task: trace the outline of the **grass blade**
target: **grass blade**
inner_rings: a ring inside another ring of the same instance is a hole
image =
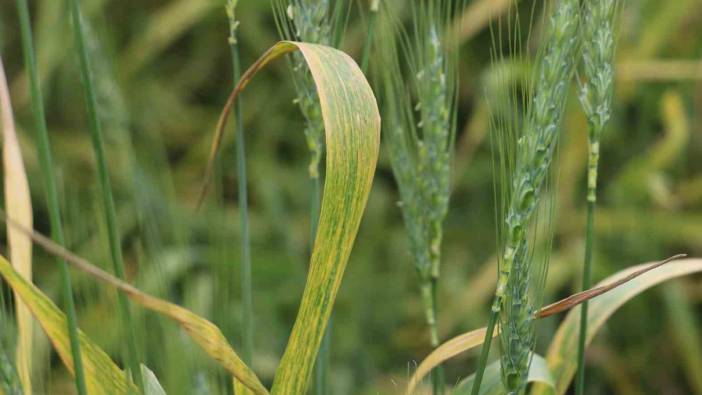
[[[199,201],[203,199],[207,191],[229,113],[239,94],[247,85],[253,76],[268,63],[284,54],[299,50],[303,55],[315,82],[324,121],[327,152],[326,159],[326,173],[317,234],[311,257],[310,270],[298,314],[286,350],[276,374],[272,391],[276,394],[304,394],[309,382],[313,366],[360,222],[370,190],[377,161],[380,139],[380,119],[376,101],[370,86],[354,61],[344,53],[329,47],[311,44],[283,41],[272,47],[246,71],[229,98],[218,123]]]
[[[619,309],[623,304],[650,288],[666,281],[679,277],[702,272],[702,259],[694,259],[690,258],[678,261],[667,265],[664,270],[658,270],[650,271],[590,301],[588,312],[588,330],[586,340],[586,345],[590,343],[599,329],[603,326],[607,319]],[[565,394],[575,374],[577,368],[578,338],[580,310],[571,310],[559,328],[550,346],[546,356],[547,361],[555,381],[556,395]],[[652,265],[650,264],[643,264],[622,271],[603,281],[602,285],[619,281]],[[551,391],[541,386],[536,386],[531,395],[547,394]]]
[[[374,95],[362,72],[351,58],[339,51],[328,47],[299,43],[295,45],[300,49],[309,67],[317,88],[325,127],[326,147],[326,170],[320,214],[316,237],[309,266],[310,270],[296,321],[284,355],[275,377],[272,394],[301,394],[306,390],[314,361],[332,309],[370,191],[378,155],[380,141],[380,118]]]
[[[102,270],[88,261],[76,255],[42,235],[29,229],[0,213],[0,215],[9,225],[25,234],[48,252],[60,257],[80,270],[107,284],[116,288],[137,303],[148,309],[166,316],[178,323],[195,342],[208,354],[242,383],[256,394],[265,395],[269,393],[254,373],[239,357],[229,344],[217,326],[205,319],[180,306],[152,296],[143,292],[129,284]],[[3,270],[0,260],[0,272],[8,281],[11,285],[16,284],[21,288],[24,284],[16,280],[17,275],[12,268]],[[93,379],[90,370],[91,366],[87,366],[89,379]],[[84,357],[88,351],[83,351]],[[38,313],[33,310],[34,315]]]
[[[5,209],[12,217],[26,227],[33,228],[33,219],[30,192],[21,151],[16,133],[10,97],[2,59],[0,59],[0,104],[2,115],[3,158]],[[31,372],[32,368],[32,346],[33,323],[30,312],[20,299],[15,298],[18,332],[16,359],[16,364],[21,383],[25,394],[32,394]],[[11,262],[21,276],[29,282],[32,282],[32,247],[31,240],[27,236],[8,226],[7,235]]]
[[[246,154],[245,141],[245,134],[242,117],[242,101],[237,101],[234,108],[236,143],[237,176],[241,237],[241,267],[240,272],[242,309],[241,320],[242,354],[242,358],[245,363],[252,366],[253,352],[253,336],[254,330],[253,321],[252,278],[249,221]],[[241,70],[237,32],[239,24],[235,13],[238,0],[227,0],[226,9],[229,25],[229,43],[232,62],[232,69],[233,81],[238,81],[241,76]],[[251,392],[234,378],[233,386],[236,394],[241,395],[246,395]]]
[[[420,364],[410,379],[405,395],[413,394],[417,385],[435,368],[439,366],[444,362],[460,354],[483,344],[487,332],[486,328],[480,328],[467,333],[462,334],[447,341],[432,351]],[[499,329],[492,332],[493,338],[499,334]]]
[[[33,45],[31,22],[27,0],[17,0],[19,16],[21,35],[25,65],[28,71],[30,85],[32,106],[35,124],[38,156],[40,164],[52,237],[59,245],[64,245],[63,229],[59,205],[53,162],[51,155],[42,94],[41,92]],[[86,387],[80,348],[74,299],[70,277],[66,263],[59,259],[62,292],[67,316],[68,330],[75,373],[74,378],[78,395],[86,395]]]
[[[74,38],[80,67],[81,81],[83,86],[92,144],[96,162],[101,195],[107,228],[110,250],[114,272],[119,279],[125,279],[125,272],[120,239],[116,216],[116,211],[104,148],[100,118],[98,114],[96,93],[94,88],[92,71],[87,51],[86,39],[83,29],[82,15],[80,9],[79,0],[69,0],[70,13],[73,24]],[[126,360],[135,380],[141,387],[140,367],[138,359],[134,329],[128,302],[123,294],[118,294],[118,302],[120,314],[126,336]]]
[[[42,327],[52,343],[60,358],[71,374],[74,374],[73,361],[67,329],[66,317],[51,300],[32,284],[23,278],[7,261],[4,257],[0,257],[0,274],[26,305]],[[81,354],[84,365],[87,388],[90,394],[97,395],[119,395],[133,393],[137,393],[137,388],[128,380],[126,375],[110,358],[107,354],[96,345],[83,333],[79,331]],[[25,235],[29,235],[24,229],[13,225],[15,229],[21,230]],[[8,220],[8,224],[14,224]],[[49,243],[55,244],[47,239]]]

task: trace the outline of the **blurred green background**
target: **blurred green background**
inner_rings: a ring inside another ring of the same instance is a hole
[[[236,346],[239,317],[239,230],[233,132],[227,132],[214,193],[204,211],[193,210],[216,120],[233,84],[223,0],[83,0],[109,160],[129,278],[140,288],[183,305],[214,320]],[[603,138],[596,232],[594,279],[599,280],[623,268],[682,252],[702,256],[702,9],[700,0],[638,0],[625,2],[619,17],[618,68],[613,120]],[[279,62],[257,77],[242,98],[246,132],[252,236],[255,324],[255,370],[269,383],[286,342],[304,284],[309,248],[310,185],[302,118],[292,100],[295,96],[286,62]],[[400,394],[410,374],[429,349],[416,280],[397,202],[398,196],[387,155],[383,153],[366,213],[335,308],[331,346],[333,394]],[[446,222],[438,318],[442,340],[484,325],[496,276],[492,167],[484,78],[491,69],[489,19],[505,2],[471,0],[458,27],[461,33],[459,121],[450,212]],[[656,287],[625,306],[606,325],[589,350],[589,393],[646,394],[702,394],[702,283],[697,276]],[[70,250],[109,268],[108,248],[71,31],[64,0],[31,1],[39,68]],[[579,290],[584,241],[586,128],[573,88],[560,149],[557,224],[546,302]],[[172,323],[136,308],[143,360],[156,372],[169,394],[226,393],[224,375]],[[48,221],[35,150],[27,77],[23,66],[15,3],[0,1],[0,48],[10,81],[13,104],[32,189],[36,228],[48,234]],[[119,361],[124,340],[117,322],[115,292],[82,275],[74,273],[80,327]],[[279,38],[267,0],[239,0],[241,62],[247,66]],[[37,391],[54,394],[72,394],[72,382],[44,340],[37,353]],[[56,301],[61,301],[57,267],[47,254],[35,248],[35,282]],[[367,1],[355,2],[343,48],[358,60],[365,36]],[[447,380],[452,383],[472,372],[476,355],[470,352],[447,363]],[[2,341],[8,351],[14,335],[9,292],[3,288]],[[541,323],[538,348],[544,350],[562,316]]]

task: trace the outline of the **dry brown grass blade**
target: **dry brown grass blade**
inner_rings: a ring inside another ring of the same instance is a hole
[[[25,227],[33,228],[33,221],[30,192],[20,147],[16,133],[8,85],[6,78],[2,59],[0,59],[0,105],[2,109],[3,165],[5,204],[5,208],[8,213]],[[32,346],[33,321],[32,314],[20,298],[15,297],[18,332],[16,359],[16,364],[21,383],[25,394],[32,394],[31,376],[32,364]],[[10,256],[10,262],[18,273],[28,282],[32,282],[32,240],[24,234],[8,226],[7,233]]]
[[[540,309],[534,314],[538,318],[544,318],[570,309],[586,301],[610,291],[648,272],[664,265],[672,261],[686,257],[686,254],[678,254],[664,260],[652,264],[634,272],[623,278],[612,283],[597,287],[578,293]]]
[[[146,308],[164,315],[177,322],[202,349],[255,394],[260,395],[268,395],[268,392],[252,370],[239,358],[219,329],[211,322],[178,305],[154,297],[121,280],[102,270],[88,261],[57,244],[45,236],[24,226],[6,215],[4,211],[0,211],[0,219],[5,221],[8,225],[28,236],[37,244],[50,253],[60,257],[76,268],[112,286],[125,293],[128,297]]]
[[[486,334],[486,328],[481,328],[458,336],[444,343],[431,352],[420,364],[410,379],[405,395],[411,395],[415,390],[417,385],[435,368],[445,361],[468,350],[483,344]],[[499,334],[499,328],[493,332],[493,338]]]

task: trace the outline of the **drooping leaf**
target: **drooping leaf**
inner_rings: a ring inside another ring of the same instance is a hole
[[[625,303],[648,289],[665,281],[690,274],[702,272],[702,259],[683,259],[669,264],[658,270],[648,272],[590,301],[588,312],[588,322],[587,345],[591,342],[597,332],[614,312]],[[577,344],[579,325],[579,309],[570,311],[556,333],[547,353],[546,358],[555,383],[555,395],[565,394],[574,376],[577,366]],[[630,268],[620,272],[601,282],[601,284],[607,284],[627,276],[650,265],[645,264]],[[541,395],[550,394],[551,390],[542,386],[536,386],[531,395]]]
[[[9,263],[5,258],[0,256],[0,273],[12,289],[22,300],[42,327],[67,369],[73,374],[73,362],[67,330],[67,324],[65,316],[52,301],[37,288],[22,277]],[[79,332],[81,352],[89,394],[100,395],[115,395],[136,393],[137,389],[131,382],[126,380],[126,374],[112,361],[108,355],[88,338],[84,333]]]
[[[358,229],[370,190],[377,161],[380,141],[380,118],[375,97],[361,70],[349,56],[333,48],[312,44],[282,41],[271,48],[246,72],[232,93],[219,120],[199,202],[204,197],[221,141],[227,119],[237,97],[256,73],[268,63],[284,54],[300,50],[315,82],[324,121],[326,144],[326,173],[318,228],[310,262],[310,270],[297,317],[285,352],[275,376],[272,394],[298,394],[305,393],[312,372],[313,366]]]
[[[254,394],[265,395],[269,393],[255,374],[239,357],[216,325],[192,312],[182,307],[164,300],[159,299],[143,292],[129,284],[102,270],[86,260],[74,254],[45,236],[26,228],[0,212],[0,216],[10,225],[31,237],[33,241],[49,252],[64,259],[68,263],[126,294],[130,299],[148,309],[170,318],[180,325],[186,332],[202,349],[235,377],[244,385],[253,390]]]
[[[8,86],[2,61],[0,58],[0,105],[2,113],[3,161],[5,208],[7,214],[26,227],[33,228],[33,220],[30,193],[21,151],[16,133]],[[24,393],[28,395],[32,394],[31,376],[32,364],[32,346],[33,323],[31,314],[20,298],[15,298],[18,332],[16,359],[16,365]],[[8,226],[7,232],[8,244],[10,251],[10,261],[20,275],[24,277],[28,282],[32,282],[32,243],[30,238]]]
[[[447,341],[432,351],[420,364],[410,379],[406,392],[407,395],[414,393],[417,385],[435,368],[445,361],[473,348],[482,345],[485,340],[486,332],[486,328],[481,328],[467,333],[462,334]],[[493,332],[493,337],[499,335],[499,328]]]
[[[502,395],[506,393],[501,380],[499,361],[495,361],[486,368],[482,383],[480,387],[480,395]],[[535,354],[532,357],[527,380],[530,383],[540,383],[547,388],[553,388],[555,385],[546,361],[542,356]],[[472,375],[457,385],[452,395],[467,395],[471,393],[474,380],[474,375]]]

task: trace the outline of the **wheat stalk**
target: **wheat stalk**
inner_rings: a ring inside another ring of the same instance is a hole
[[[583,273],[583,289],[589,289],[591,285],[591,274],[594,234],[594,213],[597,197],[597,184],[600,149],[600,137],[609,120],[611,113],[613,91],[615,46],[614,42],[613,23],[617,4],[616,0],[587,1],[584,8],[583,21],[581,32],[583,42],[582,55],[585,80],[581,85],[580,102],[587,119],[589,127],[588,138],[587,204],[586,246]],[[588,303],[584,302],[581,308],[580,333],[578,347],[578,371],[576,383],[576,394],[583,395],[585,384],[585,368],[584,361],[587,327]]]
[[[421,0],[411,5],[413,28],[411,34],[400,29],[392,10],[385,5],[382,15],[382,39],[378,43],[381,67],[380,71],[383,88],[385,131],[393,172],[397,182],[401,199],[400,206],[409,238],[414,266],[418,275],[421,294],[432,347],[439,346],[436,318],[436,286],[439,279],[444,220],[447,215],[450,191],[451,162],[454,138],[457,76],[456,71],[456,47],[446,34],[448,24],[460,2],[445,0]],[[441,392],[440,373],[434,376],[434,392]],[[400,54],[404,55],[405,69],[401,65]]]
[[[503,188],[507,195],[503,204],[503,214],[499,237],[501,252],[497,286],[488,328],[490,338],[498,316],[500,321],[501,367],[503,385],[508,394],[518,394],[524,390],[535,339],[535,330],[533,312],[537,309],[548,265],[547,259],[536,261],[533,255],[533,231],[539,227],[538,208],[543,204],[544,190],[554,156],[564,108],[574,68],[574,58],[578,48],[579,4],[577,0],[561,0],[556,3],[548,22],[536,65],[535,74],[529,85],[529,94],[533,93],[533,98],[528,101],[524,121],[520,123],[497,123],[497,127],[519,125],[520,130],[512,132],[497,131],[504,138],[519,137],[514,148],[501,147],[498,165],[506,175]],[[489,350],[489,341],[483,346],[472,394],[478,393]],[[499,141],[498,144],[514,144],[509,141]],[[519,108],[513,107],[513,111],[519,112]]]

